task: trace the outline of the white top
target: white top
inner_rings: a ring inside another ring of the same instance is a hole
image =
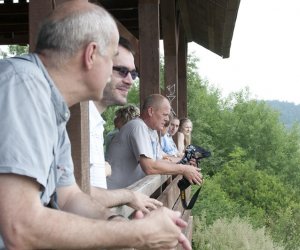
[[[89,101],[89,119],[90,141],[90,182],[92,186],[97,187],[103,188],[107,188],[105,169],[104,148],[103,146],[104,142],[103,134],[104,130],[104,126],[105,122],[96,107],[93,101]]]

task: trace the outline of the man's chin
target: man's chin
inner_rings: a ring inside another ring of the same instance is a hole
[[[115,101],[116,105],[118,105],[123,106],[127,104],[127,98],[120,98],[116,99],[116,103]]]

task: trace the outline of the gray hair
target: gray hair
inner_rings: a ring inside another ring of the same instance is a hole
[[[167,98],[162,95],[158,94],[152,94],[146,97],[142,107],[142,112],[146,112],[150,106],[156,109],[160,107],[165,100],[169,100]]]
[[[107,48],[111,42],[113,36],[117,31],[117,27],[115,22],[111,15],[105,10],[99,6],[96,5],[92,8],[75,11],[66,15],[61,18],[56,18],[51,16],[42,23],[38,34],[35,52],[40,53],[41,51],[48,50],[55,53],[62,61],[65,57],[69,58],[76,54],[79,50],[91,42],[95,42],[98,44],[100,52],[103,56],[106,52]]]

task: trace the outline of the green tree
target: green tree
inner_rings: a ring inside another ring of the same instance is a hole
[[[8,45],[7,48],[8,48],[8,52],[4,51],[0,49],[0,58],[6,58],[10,56],[21,55],[27,53],[28,53],[29,49],[29,45],[24,45],[26,46],[20,45]]]
[[[25,54],[29,52],[29,45],[8,45],[9,54],[13,55],[12,56]]]

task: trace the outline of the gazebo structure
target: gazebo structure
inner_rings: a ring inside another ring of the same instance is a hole
[[[162,92],[159,85],[160,73],[160,64],[159,41],[163,39],[165,66],[164,74],[165,86],[163,92],[170,100],[173,110],[179,117],[186,116],[187,112],[187,48],[188,42],[194,42],[224,58],[229,58],[231,42],[239,6],[241,0],[89,0],[92,2],[101,5],[111,13],[115,18],[119,28],[120,34],[130,40],[136,51],[135,60],[140,75],[140,97],[141,103],[149,94]],[[66,1],[89,1],[83,0],[0,0],[0,45],[21,44],[29,44],[31,51],[34,45],[35,35],[41,20],[47,15],[59,4]],[[68,130],[72,145],[72,151],[75,168],[76,180],[83,190],[89,193],[89,154],[88,107],[87,103],[81,103],[71,108],[71,119],[68,125]],[[178,192],[170,184],[173,179],[159,177],[158,186],[152,187],[150,192],[144,183],[149,184],[150,177],[132,188],[136,189],[142,186],[142,190],[149,194],[157,193],[167,206],[172,207],[174,201],[170,202],[170,195],[178,198]],[[168,193],[162,193],[164,189],[168,189]]]

